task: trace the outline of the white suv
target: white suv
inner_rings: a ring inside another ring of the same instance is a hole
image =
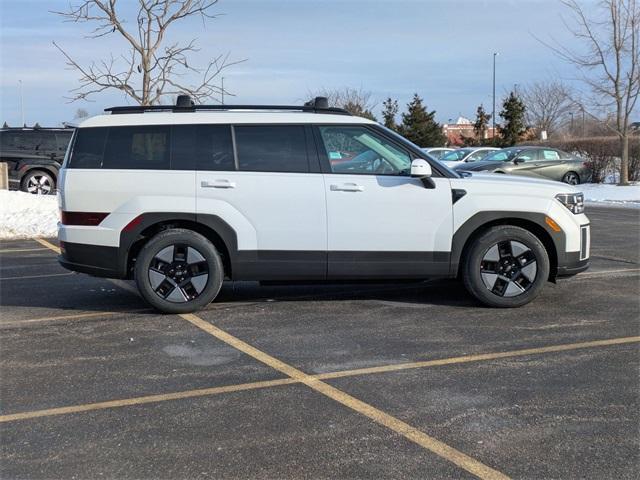
[[[112,113],[88,119],[77,128],[60,174],[60,263],[68,269],[104,277],[135,278],[141,295],[154,307],[165,312],[189,312],[203,307],[216,298],[224,279],[287,283],[461,277],[468,290],[483,304],[499,307],[516,307],[531,301],[547,281],[585,271],[589,262],[589,222],[583,211],[583,195],[567,184],[492,174],[458,175],[426,155],[419,147],[373,121],[349,115],[346,111],[326,107],[326,99],[319,98],[302,106],[194,106],[188,98],[179,97],[176,106],[117,107],[106,110]]]

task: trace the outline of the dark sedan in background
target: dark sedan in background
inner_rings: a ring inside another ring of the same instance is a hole
[[[519,175],[550,179],[574,185],[587,182],[591,179],[591,169],[586,161],[561,150],[552,148],[520,146],[502,149],[491,153],[480,161],[462,164],[455,167],[455,171],[488,172]]]

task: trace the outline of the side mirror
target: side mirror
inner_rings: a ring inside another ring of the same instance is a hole
[[[523,160],[519,158],[515,158],[513,161],[514,164],[517,165],[518,165],[518,164],[523,162]]]
[[[435,188],[435,182],[431,179],[432,171],[430,164],[426,160],[422,159],[414,159],[411,164],[411,177],[420,179],[422,182],[425,188],[431,189]]]
[[[432,170],[430,164],[426,160],[422,159],[414,159],[411,164],[411,177],[418,178],[430,177],[432,174]]]

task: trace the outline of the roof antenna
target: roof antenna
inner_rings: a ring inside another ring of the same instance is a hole
[[[189,95],[185,94],[182,94],[177,96],[176,103],[176,107],[183,108],[189,108],[194,106],[195,105],[193,101]]]
[[[310,107],[318,109],[324,109],[328,108],[328,101],[327,97],[318,96],[311,100],[310,100],[303,105],[306,107]]]

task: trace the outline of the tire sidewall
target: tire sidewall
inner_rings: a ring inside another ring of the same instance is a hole
[[[165,313],[187,313],[203,308],[214,300],[221,288],[224,276],[223,264],[220,256],[214,245],[207,239],[199,233],[184,229],[170,229],[156,235],[144,246],[137,257],[134,271],[136,284],[142,297],[153,307]],[[157,295],[151,286],[148,273],[149,266],[152,260],[159,251],[174,244],[185,244],[198,250],[203,256],[208,264],[209,274],[206,285],[201,294],[193,300],[182,303],[174,303],[163,299]]]
[[[563,177],[562,181],[565,183],[572,185],[579,185],[581,182],[580,178],[578,174],[574,172],[567,172]],[[577,180],[578,181],[574,184],[570,183],[568,180],[569,180],[569,176],[575,176],[575,177]]]
[[[489,306],[507,308],[518,307],[530,302],[538,295],[549,277],[550,265],[548,254],[542,242],[534,235],[523,228],[512,226],[498,226],[490,229],[475,239],[470,247],[465,259],[463,280],[469,292],[484,304]],[[525,292],[515,297],[499,297],[486,288],[481,276],[480,265],[487,251],[496,243],[507,240],[512,240],[522,243],[532,250],[536,258],[537,264],[537,270],[535,279],[531,288]]]
[[[51,185],[51,191],[46,195],[54,195],[56,192],[56,183],[51,173],[44,170],[31,170],[22,178],[20,186],[21,186],[20,190],[26,193],[37,195],[37,193],[32,193],[27,190],[27,185],[30,179],[35,176],[44,176],[48,178]]]

